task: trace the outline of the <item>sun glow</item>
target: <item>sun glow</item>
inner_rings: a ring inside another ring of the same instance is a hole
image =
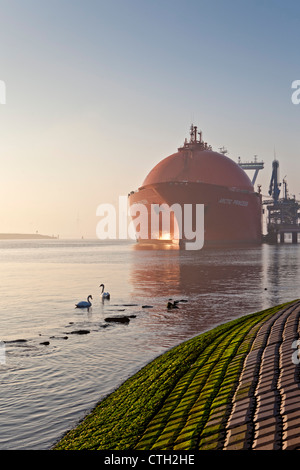
[[[168,232],[164,233],[159,237],[159,240],[165,240],[172,241],[170,233],[166,233]]]

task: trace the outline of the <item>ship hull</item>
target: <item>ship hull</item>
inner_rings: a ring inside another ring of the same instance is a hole
[[[136,221],[137,240],[140,244],[158,241],[178,242],[178,229],[176,217],[172,214],[169,233],[165,234],[160,224],[159,233],[153,233],[151,226],[151,215],[155,204],[166,204],[170,207],[174,204],[179,204],[183,213],[186,204],[192,205],[194,211],[197,204],[204,204],[204,246],[236,244],[261,244],[262,224],[262,214],[261,195],[255,192],[200,182],[195,183],[184,181],[186,182],[170,182],[154,184],[142,187],[129,195],[129,204],[131,208],[136,204],[143,204],[147,209],[147,219],[148,233],[140,235],[138,226],[141,222],[141,216],[138,218],[132,217],[134,225]],[[182,222],[181,240],[185,240],[184,216]],[[195,215],[193,229],[195,230]]]

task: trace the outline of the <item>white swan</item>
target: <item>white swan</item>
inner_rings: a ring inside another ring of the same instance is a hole
[[[87,297],[87,301],[82,301],[75,305],[77,309],[78,308],[87,308],[91,307],[92,304],[89,299],[92,299],[92,295],[90,295]]]
[[[110,299],[110,293],[108,292],[104,292],[104,284],[100,284],[99,288],[100,287],[102,287],[102,290],[101,295],[102,299]]]

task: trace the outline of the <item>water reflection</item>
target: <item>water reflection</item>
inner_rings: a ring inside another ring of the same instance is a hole
[[[267,300],[269,303],[276,304],[289,300],[295,299],[299,297],[300,273],[300,246],[287,244],[285,245],[265,245],[263,251],[263,273],[264,281],[268,291]]]
[[[158,320],[152,324],[154,329],[162,325],[168,328],[173,322],[177,323],[177,333],[172,328],[172,334],[178,334],[179,337],[191,335],[204,331],[216,325],[252,312],[258,311],[283,302],[297,298],[298,294],[295,290],[295,283],[299,283],[300,248],[296,246],[273,246],[264,245],[246,248],[223,248],[205,249],[198,251],[164,250],[144,250],[134,247],[132,251],[131,273],[130,280],[133,297],[143,297],[147,302],[156,300],[155,311]],[[188,304],[180,304],[180,309],[166,317],[167,313],[165,308],[168,298],[179,299],[183,298],[188,299]]]
[[[64,432],[75,425],[85,412],[126,379],[155,357],[174,345],[227,320],[299,297],[300,273],[300,245],[263,246],[244,249],[220,249],[185,252],[176,250],[140,250],[130,243],[114,243],[54,240],[46,243],[38,242],[0,244],[0,292],[2,300],[1,340],[25,338],[29,343],[6,343],[6,365],[2,365],[0,406],[2,411],[0,449],[46,449]],[[105,317],[118,313],[119,305],[127,304],[125,313],[134,315],[129,325],[111,325],[107,328],[101,328]],[[90,312],[80,312],[73,307],[79,296],[91,293],[96,293]],[[111,301],[103,304],[99,296],[101,282],[108,286],[111,293]],[[87,329],[92,332],[88,335],[70,335],[66,342],[60,337],[73,329]],[[167,310],[168,298],[187,299],[188,303],[179,303],[179,309]],[[50,340],[50,346],[39,345],[44,338]],[[154,307],[149,309],[140,308],[146,304]]]

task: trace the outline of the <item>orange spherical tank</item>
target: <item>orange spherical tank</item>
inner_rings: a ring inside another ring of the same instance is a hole
[[[142,187],[160,183],[175,182],[206,183],[220,186],[233,187],[242,190],[253,191],[253,186],[248,176],[240,166],[223,154],[218,153],[211,150],[184,149],[167,157],[161,161],[152,169],[143,182]]]
[[[174,228],[176,224],[183,229],[180,233],[186,235],[185,211],[191,209],[195,211],[201,204],[204,211],[204,231],[205,245],[216,244],[241,243],[261,243],[261,221],[262,213],[261,194],[255,192],[253,185],[244,170],[236,163],[225,155],[225,152],[217,153],[202,140],[202,132],[198,133],[196,127],[191,126],[191,141],[185,140],[184,145],[175,153],[165,158],[156,165],[147,176],[138,191],[134,191],[129,194],[129,202],[131,207],[138,203],[146,208],[145,219],[149,230],[145,240],[162,239],[175,241]],[[152,228],[152,215],[156,208],[166,204],[171,208],[176,207],[181,209],[181,214],[174,215],[174,227],[164,231],[160,225],[154,238]],[[137,237],[138,241],[145,241],[138,232]],[[200,133],[200,140],[196,137]]]

